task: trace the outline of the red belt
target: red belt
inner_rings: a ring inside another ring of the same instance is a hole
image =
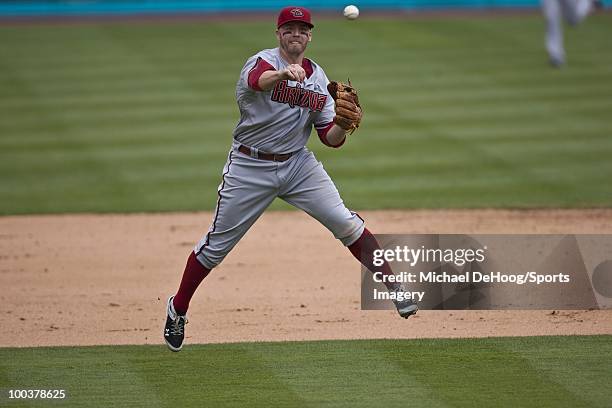
[[[237,150],[244,154],[258,159],[279,162],[283,162],[287,160],[295,154],[295,152],[288,153],[284,154],[276,154],[259,152],[241,144]]]

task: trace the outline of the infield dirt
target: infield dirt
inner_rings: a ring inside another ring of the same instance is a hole
[[[4,329],[0,335],[0,347],[27,346],[121,344],[160,344],[166,299],[177,288],[186,258],[195,243],[208,228],[212,212],[170,214],[27,216],[0,217],[0,283],[2,287],[0,322]],[[360,267],[348,251],[317,222],[300,212],[267,212],[255,225],[222,264],[208,276],[192,301],[187,329],[187,343],[338,339],[510,336],[582,334],[612,334],[612,310],[570,311],[422,311],[414,318],[403,320],[393,311],[360,311]],[[587,210],[488,210],[384,211],[362,212],[369,228],[376,233],[612,233],[612,209]]]

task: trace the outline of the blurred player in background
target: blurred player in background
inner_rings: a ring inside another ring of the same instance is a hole
[[[595,8],[602,8],[604,4],[599,0],[542,0],[542,11],[546,21],[546,38],[545,43],[551,65],[558,68],[565,64],[566,58],[563,42],[563,19],[569,24],[574,26],[582,22],[591,11]]]

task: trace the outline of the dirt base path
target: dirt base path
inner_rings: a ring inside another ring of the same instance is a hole
[[[5,328],[0,335],[0,346],[92,345],[97,344],[161,344],[167,296],[176,289],[188,253],[211,222],[212,213],[177,214],[21,216],[0,218],[0,325]],[[359,303],[360,265],[318,222],[299,212],[270,212],[264,215],[220,267],[213,271],[192,301],[187,336],[189,343],[333,339],[507,336],[612,333],[612,311],[489,311],[420,311],[416,318],[406,321],[398,317],[395,311],[361,311]],[[551,210],[524,211],[462,210],[458,211],[394,211],[362,213],[372,231],[379,233],[612,233],[612,210]]]

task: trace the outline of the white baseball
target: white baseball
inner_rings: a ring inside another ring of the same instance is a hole
[[[356,19],[359,15],[359,9],[354,5],[349,5],[344,8],[343,14],[347,19],[352,20]]]

